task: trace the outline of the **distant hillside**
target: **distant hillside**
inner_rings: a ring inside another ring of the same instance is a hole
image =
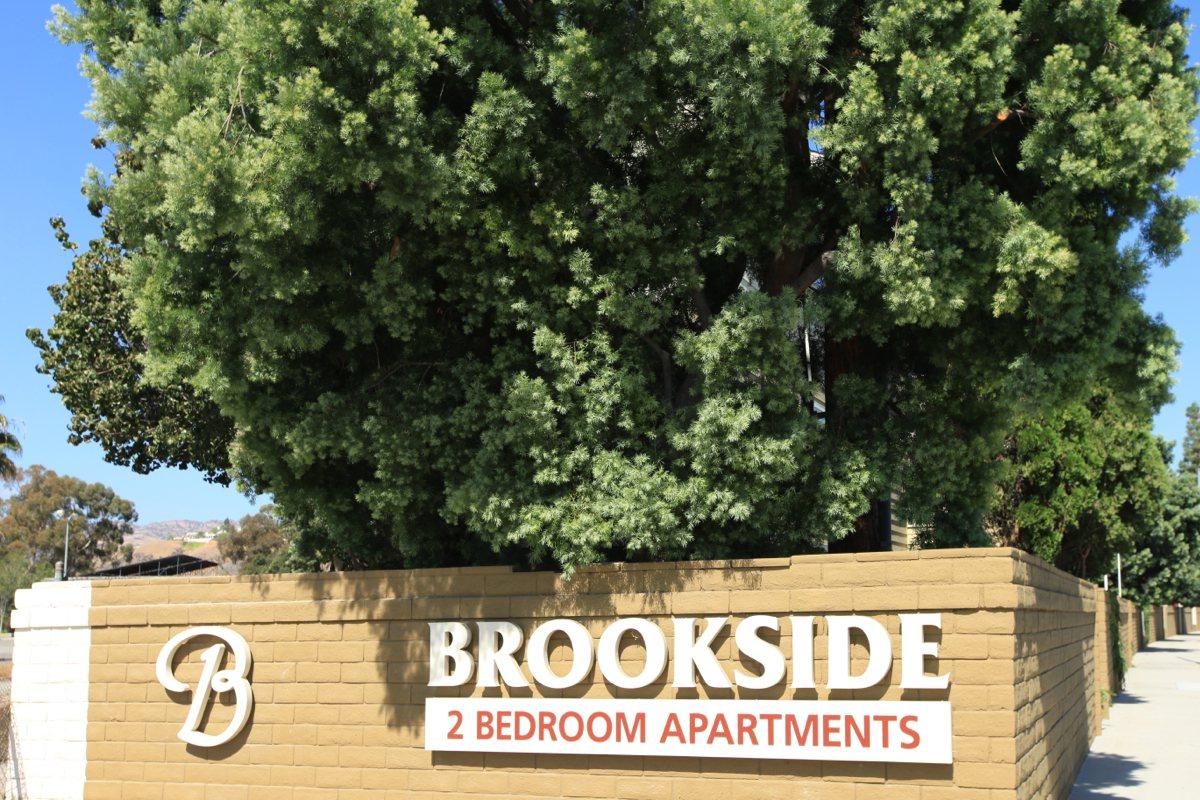
[[[133,561],[138,562],[156,559],[183,553],[217,562],[222,562],[218,545],[216,541],[200,543],[192,542],[185,542],[179,539],[162,540],[152,539],[135,545]]]
[[[136,544],[150,540],[162,540],[179,539],[190,533],[211,531],[219,527],[223,523],[218,520],[199,521],[189,520],[170,520],[166,521],[135,525],[133,535],[126,537],[126,542]]]
[[[213,533],[222,527],[222,521],[169,520],[141,525],[135,525],[133,533],[125,537],[124,544],[133,546],[133,562],[139,562],[184,553],[218,562],[222,561],[217,541],[190,541],[185,538],[196,533]],[[114,563],[124,563],[119,560]]]

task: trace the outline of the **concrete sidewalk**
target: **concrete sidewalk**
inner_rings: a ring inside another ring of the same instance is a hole
[[[1069,799],[1108,798],[1167,800],[1200,797],[1200,634],[1188,634],[1157,642],[1136,655],[1126,678],[1126,689],[1116,700],[1100,735],[1093,744]]]

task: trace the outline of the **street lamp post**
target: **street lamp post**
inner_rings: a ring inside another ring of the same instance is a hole
[[[65,519],[65,525],[63,551],[62,570],[61,580],[65,581],[68,577],[69,560],[70,522],[70,511],[74,509],[70,500],[64,508],[54,512],[55,519]]]

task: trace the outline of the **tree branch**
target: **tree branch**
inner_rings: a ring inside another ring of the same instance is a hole
[[[973,137],[974,142],[988,135],[1009,120],[1015,118],[1021,120],[1032,115],[1024,109],[1005,109],[997,113],[996,117]]]
[[[647,335],[641,333],[640,337],[659,357],[664,385],[663,392],[663,402],[669,412],[674,410],[673,395],[674,397],[671,356],[667,351]]]
[[[710,327],[712,319],[712,312],[706,297],[702,289],[698,288],[691,289],[691,297],[695,305],[701,326],[702,330]]]
[[[819,257],[804,267],[796,277],[790,283],[791,288],[800,296],[804,293],[831,268],[835,252],[832,248],[821,253]]]
[[[693,401],[691,395],[692,390],[698,382],[699,378],[698,374],[689,372],[680,386],[675,398],[675,407],[680,408],[692,404]]]
[[[503,5],[508,12],[514,17],[524,30],[528,30],[531,23],[531,11],[527,4],[521,0],[502,0]]]
[[[502,17],[491,0],[480,0],[480,8],[484,17],[495,35],[502,40],[511,45],[517,45],[515,33]]]

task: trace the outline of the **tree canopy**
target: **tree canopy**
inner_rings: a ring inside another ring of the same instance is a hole
[[[74,255],[65,283],[49,287],[50,294],[59,309],[48,331],[30,331],[29,336],[41,355],[40,373],[53,376],[53,390],[62,396],[72,414],[69,439],[70,443],[100,442],[108,461],[127,466],[142,474],[163,466],[196,467],[214,482],[228,483],[228,448],[233,429],[213,405],[184,383],[152,384],[146,377],[142,358],[146,345],[139,329],[130,320],[130,307],[121,292],[126,263],[109,230],[82,251],[71,241],[61,217],[50,222],[63,248]]]
[[[299,530],[298,551],[351,566],[479,561],[516,554],[569,567],[598,559],[795,553],[851,532],[873,503],[899,491],[905,516],[953,542],[977,533],[1003,467],[997,458],[1018,422],[1088,399],[1095,380],[1155,336],[1137,297],[1149,264],[1176,256],[1187,206],[1170,180],[1189,155],[1197,89],[1182,11],[1164,0],[900,2],[651,0],[639,2],[354,0],[265,3],[248,0],[80,0],[77,12],[58,10],[57,35],[85,48],[101,142],[115,149],[115,172],[93,174],[86,190],[113,243],[93,245],[96,275],[76,276],[78,288],[100,283],[100,341],[72,320],[72,279],[56,298],[62,310],[43,344],[44,363],[76,417],[75,436],[96,439],[123,464],[191,464],[271,494]],[[145,438],[129,421],[137,392],[182,393],[196,402],[156,412]],[[95,354],[122,366],[91,388],[70,368]]]
[[[0,630],[10,629],[10,612],[13,608],[15,593],[19,590],[30,586],[36,581],[48,578],[53,574],[53,566],[45,563],[34,563],[29,557],[28,550],[21,545],[10,546],[0,554]]]
[[[217,539],[221,556],[237,564],[242,574],[259,574],[283,572],[288,566],[290,535],[283,522],[274,516],[272,508],[266,508],[260,512],[245,516],[235,524],[227,522],[224,531]]]
[[[1192,475],[1176,474],[1171,476],[1161,523],[1148,530],[1139,542],[1138,550],[1124,562],[1125,582],[1133,599],[1141,605],[1181,603],[1187,605],[1200,605],[1200,488]]]
[[[1200,403],[1191,403],[1186,410],[1186,428],[1179,468],[1180,475],[1193,477],[1200,484]]]
[[[23,472],[22,481],[14,494],[0,501],[0,550],[6,553],[19,551],[31,566],[31,570],[46,569],[62,559],[65,528],[70,524],[68,569],[72,575],[93,570],[111,559],[119,550],[125,536],[132,532],[132,523],[138,518],[133,504],[117,495],[111,488],[99,483],[89,483],[74,477],[62,475],[35,464]]]
[[[1171,477],[1158,439],[1152,432],[1150,418],[1130,413],[1108,392],[1084,402],[1073,403],[1044,418],[1024,421],[1008,442],[1005,452],[1006,475],[997,483],[997,498],[986,520],[986,526],[998,542],[1025,549],[1074,574],[1095,579],[1113,571],[1116,553],[1131,554],[1161,527]]]

